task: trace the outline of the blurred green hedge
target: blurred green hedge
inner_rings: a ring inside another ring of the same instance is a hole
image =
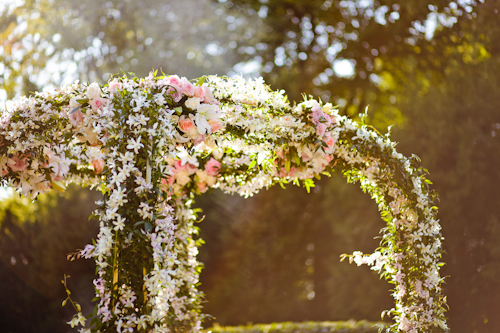
[[[348,321],[324,322],[307,322],[299,323],[287,322],[267,324],[259,324],[243,326],[226,327],[216,326],[204,330],[204,333],[331,333],[378,333],[381,326],[390,326],[386,323],[382,322],[371,322],[363,320],[359,321],[350,320]]]

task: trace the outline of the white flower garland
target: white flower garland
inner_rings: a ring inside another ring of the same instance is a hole
[[[80,253],[86,258],[95,258],[99,276],[94,282],[99,302],[92,323],[88,323],[79,310],[70,324],[82,326],[81,332],[168,332],[176,330],[199,332],[203,316],[200,310],[201,296],[196,288],[201,267],[196,259],[198,240],[194,213],[189,207],[193,196],[215,187],[229,193],[251,196],[260,189],[281,182],[302,183],[308,189],[314,185],[312,179],[335,169],[343,172],[350,182],[359,181],[363,190],[371,192],[387,225],[383,230],[381,246],[371,256],[356,252],[346,257],[358,264],[368,264],[394,285],[395,307],[387,312],[395,321],[388,331],[416,333],[447,331],[440,275],[441,241],[440,226],[436,218],[435,195],[429,189],[424,170],[416,166],[415,158],[407,158],[398,153],[389,138],[338,114],[331,104],[323,105],[312,98],[292,107],[282,92],[271,91],[260,78],[253,81],[215,77],[200,80],[195,84],[177,76],[159,77],[153,72],[145,79],[117,77],[104,86],[75,84],[52,93],[38,93],[31,97],[18,100],[10,112],[3,112],[0,121],[0,163],[2,182],[15,188],[24,195],[33,198],[51,188],[62,189],[70,182],[99,187],[104,196],[94,214],[100,221],[100,231],[95,242]]]

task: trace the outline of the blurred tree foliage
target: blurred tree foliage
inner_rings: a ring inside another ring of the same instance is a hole
[[[98,225],[96,221],[89,221],[88,217],[94,209],[94,202],[101,197],[98,193],[72,186],[63,194],[52,192],[40,196],[37,201],[32,203],[16,194],[0,203],[0,280],[3,286],[0,290],[0,326],[3,332],[33,332],[34,327],[39,332],[64,332],[67,328],[62,319],[72,316],[72,309],[60,307],[65,297],[65,292],[61,282],[65,274],[73,277],[67,281],[74,292],[76,298],[87,298],[93,294],[94,265],[91,261],[79,260],[71,263],[65,259],[68,254],[82,248],[98,233]],[[87,311],[92,311],[93,306],[87,302],[85,306]]]
[[[107,1],[95,0],[27,0],[21,4],[8,0],[0,4],[0,88],[9,99],[20,93],[27,94],[52,84],[71,83],[76,79],[83,81],[107,81],[110,75],[130,71],[139,76],[146,76],[152,69],[162,69],[166,73],[174,73],[192,78],[207,74],[226,74],[237,61],[236,40],[242,45],[255,40],[257,26],[248,22],[245,17],[226,16],[224,10],[207,1],[199,0],[184,1],[178,0],[111,0]]]
[[[400,110],[392,106],[390,102],[381,98],[379,82],[384,78],[379,76],[382,63],[392,62],[392,58],[414,53],[414,45],[424,38],[426,21],[433,22],[439,26],[441,22],[451,25],[459,16],[463,7],[446,0],[404,1],[398,0],[366,1],[302,0],[218,0],[235,12],[246,13],[249,7],[253,8],[264,23],[265,34],[260,40],[261,45],[257,52],[258,59],[252,53],[246,58],[259,60],[262,65],[261,73],[268,83],[287,92],[291,100],[301,100],[301,93],[317,95],[324,100],[340,105],[345,113],[355,117],[369,105],[377,102],[377,125],[385,127],[401,120]],[[439,68],[438,64],[422,59],[422,68],[429,69]],[[338,66],[352,67],[352,73],[339,71]]]
[[[388,284],[380,280],[365,267],[359,268],[339,260],[339,254],[359,250],[369,253],[377,247],[378,241],[373,238],[382,226],[376,206],[369,197],[354,186],[345,186],[345,180],[337,175],[331,179],[319,182],[311,193],[290,185],[284,190],[278,187],[265,191],[234,206],[225,201],[218,192],[202,199],[202,207],[207,214],[207,219],[201,227],[202,236],[207,242],[203,247],[199,258],[207,265],[202,275],[202,288],[207,294],[206,312],[216,316],[215,322],[233,325],[249,322],[295,321],[310,320],[340,320],[348,318],[379,320],[381,312],[392,305]],[[213,205],[226,205],[221,209],[213,209]]]
[[[394,75],[394,82],[400,86],[401,96],[397,103],[407,116],[408,124],[403,131],[396,132],[394,139],[401,141],[401,150],[407,153],[413,151],[422,157],[425,166],[429,168],[437,190],[441,195],[440,213],[445,239],[444,246],[448,253],[444,273],[452,276],[447,281],[452,329],[459,332],[496,332],[500,326],[500,319],[497,314],[496,305],[500,300],[500,288],[497,277],[500,272],[500,255],[498,242],[500,229],[500,196],[497,189],[500,184],[500,174],[497,169],[500,164],[500,142],[497,136],[500,129],[500,103],[497,97],[500,93],[500,28],[498,24],[500,1],[488,1],[474,9],[472,20],[461,20],[449,30],[438,31],[432,41],[422,43],[421,49],[426,51],[403,59],[397,59],[414,77]],[[417,59],[425,57],[439,65],[439,70],[419,70]],[[393,65],[387,67],[390,72]]]
[[[500,28],[498,24],[500,0],[483,2],[438,0],[412,1],[265,0],[171,1],[94,1],[30,0],[22,7],[6,9],[0,17],[0,85],[10,97],[53,83],[76,78],[83,80],[104,79],[122,69],[145,76],[151,68],[162,67],[165,72],[194,77],[209,73],[224,74],[231,71],[257,69],[275,89],[285,89],[291,100],[301,100],[301,93],[313,94],[340,106],[341,112],[355,117],[369,105],[369,121],[381,130],[394,123],[393,140],[400,142],[399,150],[408,155],[414,153],[421,157],[441,198],[440,213],[447,252],[443,274],[448,275],[446,290],[450,307],[450,325],[453,332],[497,332],[500,324],[496,311],[500,298],[500,288],[495,278],[500,272],[500,246],[496,241],[500,236],[499,173],[500,89]],[[220,324],[243,324],[249,322],[355,319],[377,320],[381,310],[392,306],[387,284],[366,269],[339,262],[339,254],[359,250],[371,252],[379,242],[374,238],[382,226],[374,202],[336,174],[332,179],[322,179],[311,194],[290,185],[286,190],[274,188],[247,199],[226,196],[216,191],[198,199],[208,218],[199,225],[205,242],[199,257],[206,265],[202,275],[202,288],[207,294],[206,312],[212,314]],[[12,236],[0,235],[0,249],[7,249],[2,244],[18,244],[18,253],[27,253],[30,245],[23,241],[24,234],[20,231]],[[46,224],[47,231],[58,228],[62,238],[72,238],[74,221],[68,217],[61,229],[56,222]],[[28,309],[26,296],[8,296],[20,300],[17,307],[34,318],[47,318]],[[14,229],[29,225],[18,219],[3,218],[2,224]],[[46,263],[58,284],[62,271]],[[8,254],[2,269],[13,268]],[[51,71],[45,65],[56,62],[62,66]],[[25,269],[35,276],[35,266],[28,264]],[[24,260],[18,255],[15,267]],[[350,69],[342,74],[341,64]],[[68,252],[83,245],[69,246]]]

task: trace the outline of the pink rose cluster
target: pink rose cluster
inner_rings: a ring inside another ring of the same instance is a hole
[[[316,132],[319,138],[321,138],[327,145],[330,150],[335,143],[334,139],[331,137],[331,133],[326,133],[327,128],[337,123],[337,119],[333,115],[331,116],[325,113],[319,105],[315,105],[311,110],[312,112],[310,116],[312,123],[316,125]]]
[[[279,167],[278,176],[282,178],[286,177],[295,178],[298,170],[293,164],[287,172],[285,165],[285,162],[286,158],[283,151],[278,151],[276,154],[278,158],[277,163]]]
[[[333,159],[332,155],[335,144],[335,140],[332,136],[332,131],[326,131],[338,122],[335,116],[327,114],[319,104],[317,104],[312,106],[309,116],[312,122],[315,126],[316,134],[319,139],[323,141],[325,145],[319,149],[317,145],[304,145],[296,148],[300,159],[315,173],[321,173]],[[278,169],[277,174],[280,177],[288,177],[293,178],[298,176],[300,170],[293,159],[290,161],[290,165],[288,169],[285,167],[287,158],[284,151],[277,152],[277,165]]]
[[[196,126],[195,121],[193,118],[182,115],[179,117],[178,124],[179,129],[184,133],[191,139],[192,139],[195,145],[197,145],[205,141],[206,137],[206,134],[201,134],[199,126]],[[208,119],[207,122],[210,133],[214,133],[221,129],[222,123],[220,119]]]
[[[118,91],[122,89],[122,84],[116,77],[114,80],[108,83],[108,87],[107,89],[109,93],[113,95],[117,93]]]
[[[220,104],[213,96],[210,88],[205,86],[196,86],[191,83],[188,79],[184,77],[180,78],[176,75],[172,75],[163,80],[164,84],[168,85],[173,89],[167,90],[171,95],[175,102],[179,102],[182,98],[182,94],[188,97],[193,97],[198,98],[202,102],[210,104]]]
[[[13,154],[12,157],[4,159],[0,167],[1,175],[6,176],[9,172],[21,174],[23,175],[14,176],[14,178],[24,179],[25,185],[22,186],[23,194],[28,195],[31,190],[33,193],[46,192],[51,186],[51,181],[63,181],[65,176],[68,174],[70,161],[62,156],[56,156],[52,150],[47,147],[44,150],[45,160],[41,161],[34,159],[32,154],[28,153],[20,154]],[[50,179],[42,172],[35,172],[38,167],[50,169]],[[26,170],[31,166],[32,170]]]
[[[200,193],[203,193],[207,191],[209,187],[213,186],[217,181],[217,177],[219,174],[221,166],[220,162],[213,158],[206,162],[203,168],[199,168],[195,165],[190,163],[183,164],[181,160],[175,160],[170,167],[170,175],[166,178],[161,180],[164,190],[170,195],[174,194],[179,195],[184,195],[186,191],[185,191],[184,187],[193,182]],[[170,187],[173,192],[169,191]]]
[[[178,120],[178,128],[183,133],[197,145],[205,141],[207,134],[215,133],[221,129],[222,123],[220,119],[221,115],[220,108],[217,106],[221,103],[213,97],[211,88],[204,86],[196,86],[190,83],[188,79],[184,77],[180,78],[175,74],[164,79],[162,83],[169,86],[167,92],[173,99],[177,103],[182,100],[183,95],[188,97],[184,105],[193,112],[188,115],[181,115]]]
[[[7,164],[6,166],[12,170],[14,172],[21,172],[25,170],[28,166],[27,157],[26,155],[22,155],[14,154],[12,158],[8,159]],[[2,175],[6,175],[8,173],[8,169],[4,168],[2,171]]]
[[[86,96],[88,99],[88,103],[90,106],[92,111],[96,112],[103,109],[106,105],[107,106],[110,100],[107,98],[100,97],[102,93],[99,84],[95,82],[88,86],[86,92]],[[83,124],[83,119],[84,117],[82,111],[81,112],[83,106],[78,100],[79,98],[75,97],[70,100],[68,117],[70,121],[73,126],[77,127]],[[108,92],[111,86],[114,92],[116,92],[117,87],[121,87],[121,83],[119,83],[116,79],[108,85]]]

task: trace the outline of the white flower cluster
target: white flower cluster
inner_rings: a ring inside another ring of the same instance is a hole
[[[262,188],[281,182],[303,183],[306,188],[313,186],[312,179],[335,169],[343,170],[351,181],[359,181],[363,189],[370,192],[388,225],[383,230],[381,247],[369,256],[356,251],[350,258],[358,265],[367,264],[394,283],[395,308],[388,312],[396,320],[391,330],[414,333],[447,331],[438,262],[441,257],[441,236],[432,194],[428,189],[424,172],[414,166],[411,160],[398,153],[390,139],[339,114],[330,104],[323,105],[312,98],[292,107],[282,92],[274,92],[260,79],[250,81],[212,77],[202,86],[176,76],[158,77],[153,73],[145,79],[118,77],[101,87],[96,82],[87,86],[76,83],[55,93],[44,93],[19,100],[11,111],[0,116],[0,163],[2,183],[8,183],[27,196],[33,197],[51,187],[62,189],[69,182],[98,186],[104,196],[94,215],[100,219],[100,231],[94,244],[86,246],[81,253],[85,258],[94,258],[98,267],[98,277],[94,282],[98,302],[96,328],[85,328],[85,319],[79,312],[69,324],[84,326],[83,332],[96,332],[145,330],[149,332],[190,331],[197,332],[201,329],[200,311],[201,297],[196,287],[201,266],[196,259],[197,251],[195,216],[189,208],[192,196],[216,187],[226,192],[250,196]]]

